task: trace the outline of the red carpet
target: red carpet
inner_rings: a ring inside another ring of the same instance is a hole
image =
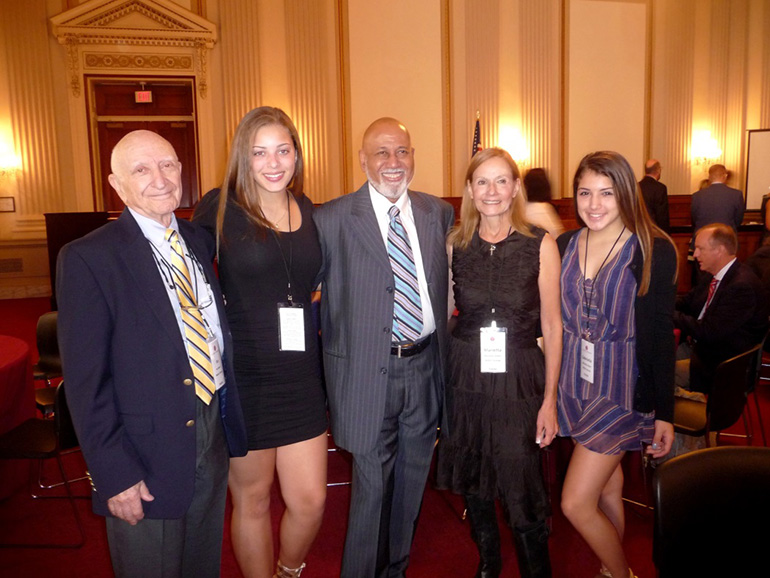
[[[465,578],[473,576],[477,562],[475,547],[470,539],[467,524],[461,520],[462,501],[452,493],[435,491],[429,482],[415,539],[408,576],[414,578],[456,577]],[[0,549],[0,576],[74,578],[85,576],[112,577],[103,519],[92,514],[89,500],[77,500],[87,539],[81,549]],[[74,538],[73,518],[67,500],[32,500],[25,488],[0,503],[0,540],[65,540]],[[567,461],[570,446],[566,439],[556,445],[551,489],[554,506],[553,531],[550,544],[555,578],[593,578],[600,565],[584,542],[560,513],[558,496],[560,475]],[[330,578],[339,575],[349,496],[348,486],[329,487],[325,518],[321,531],[309,556],[303,578]],[[641,578],[654,578],[655,570],[652,561],[652,512],[627,504],[626,550],[632,569]],[[34,330],[38,315],[48,310],[48,299],[0,301],[0,334],[15,335],[34,343]],[[503,524],[504,578],[519,577],[510,533]],[[626,496],[643,500],[638,463],[628,456]],[[350,470],[343,453],[330,452],[329,481],[348,480]],[[241,577],[233,556],[228,530],[223,539],[222,577]],[[67,457],[67,465],[73,475],[84,468],[80,454]],[[760,392],[764,415],[770,417],[770,386]],[[280,499],[276,492],[274,526],[278,522]],[[49,479],[55,475],[53,461],[45,470]],[[75,486],[79,492],[87,493],[87,484],[81,483]],[[723,443],[744,444],[744,440],[725,439]],[[28,464],[20,463],[14,467],[27,468]],[[735,431],[742,434],[742,427],[736,427]]]

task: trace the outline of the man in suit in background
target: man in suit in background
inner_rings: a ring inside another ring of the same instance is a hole
[[[744,200],[741,192],[726,185],[729,174],[724,165],[716,164],[709,168],[708,186],[704,187],[693,194],[691,201],[691,220],[694,233],[706,225],[713,223],[723,223],[730,226],[737,232],[743,218],[744,210]],[[695,286],[709,277],[700,270],[697,258],[692,261],[692,285]],[[695,236],[693,236],[690,248],[692,252],[694,248]]]
[[[676,386],[706,394],[710,392],[715,369],[720,362],[746,351],[760,342],[768,328],[768,302],[762,298],[763,292],[759,279],[747,266],[737,261],[737,233],[729,226],[719,222],[702,227],[696,234],[694,257],[699,261],[702,270],[711,275],[677,301],[674,317],[675,326],[682,331],[683,351],[689,348],[690,358],[677,360],[676,377]],[[679,358],[685,357],[687,353],[680,353]]]
[[[229,354],[231,346],[220,290],[212,267],[213,243],[201,228],[173,216],[181,198],[181,166],[171,143],[151,131],[133,131],[120,140],[112,152],[110,183],[127,206],[119,219],[63,247],[58,260],[57,287],[59,340],[69,408],[91,479],[94,512],[107,517],[107,532],[113,567],[117,577],[219,577],[229,456],[246,454],[245,430]]]
[[[693,231],[697,231],[708,224],[715,223],[723,223],[732,227],[736,232],[743,220],[744,208],[744,202],[742,192],[726,185],[728,173],[724,165],[716,164],[709,167],[709,185],[693,194],[691,204],[691,215]]]
[[[659,161],[655,159],[649,159],[645,165],[645,176],[639,183],[644,201],[649,214],[657,226],[668,233],[670,228],[668,195],[666,185],[660,182],[661,170],[661,165]]]
[[[455,219],[450,205],[435,197],[407,189],[414,173],[414,154],[408,130],[394,118],[380,118],[366,129],[358,160],[369,180],[357,191],[324,204],[314,214],[323,253],[321,323],[325,374],[335,443],[353,454],[353,475],[350,513],[342,565],[343,578],[404,576],[433,451],[443,403],[447,313],[448,268],[445,238]],[[408,253],[409,265],[401,260]],[[401,255],[391,253],[398,246]]]

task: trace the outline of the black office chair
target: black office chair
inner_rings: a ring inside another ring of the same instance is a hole
[[[712,389],[705,402],[678,397],[675,398],[674,424],[675,432],[696,437],[705,436],[707,447],[710,447],[710,432],[716,432],[718,441],[719,432],[730,427],[743,417],[749,443],[753,440],[752,426],[745,413],[748,392],[753,388],[756,381],[759,364],[758,357],[761,353],[761,344],[741,354],[720,363],[715,372]]]
[[[58,384],[54,404],[53,419],[30,418],[5,434],[0,435],[0,459],[23,459],[34,460],[55,459],[62,478],[62,482],[75,519],[79,537],[75,542],[45,543],[3,543],[0,547],[12,547],[21,548],[25,547],[42,548],[60,547],[65,548],[79,548],[83,544],[85,537],[80,517],[71,487],[71,481],[67,479],[62,459],[62,451],[79,446],[67,406],[63,384]],[[41,496],[31,492],[33,497],[62,497],[60,496]]]
[[[767,521],[770,517],[770,447],[724,446],[693,451],[665,462],[656,469],[653,485],[655,503],[653,549],[653,559],[661,578],[690,576],[699,577],[758,576],[767,565]]]
[[[769,330],[762,342],[762,350],[759,359],[757,378],[754,389],[749,393],[753,396],[755,408],[757,414],[763,445],[767,446],[767,440],[765,432],[757,390],[757,386],[770,382],[770,377],[763,374],[764,370],[770,369],[770,332]]]
[[[57,325],[58,313],[54,311],[45,313],[38,320],[36,332],[37,347],[40,358],[33,368],[33,376],[35,380],[46,380],[47,387],[36,388],[35,393],[36,405],[43,415],[49,417],[53,410],[56,388],[51,381],[62,376],[62,369],[57,337]]]

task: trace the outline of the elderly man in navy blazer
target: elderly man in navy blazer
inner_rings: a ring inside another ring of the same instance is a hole
[[[92,482],[93,511],[107,517],[108,540],[115,574],[119,577],[219,576],[229,456],[246,454],[245,430],[230,360],[231,338],[226,324],[221,294],[212,266],[213,251],[207,236],[195,226],[173,216],[181,198],[181,166],[171,143],[151,131],[133,131],[120,140],[112,152],[110,183],[127,206],[119,219],[64,247],[58,257],[57,284],[59,339],[68,403]]]
[[[358,160],[369,181],[357,191],[324,204],[314,215],[323,253],[321,325],[325,374],[335,442],[353,454],[352,496],[341,574],[345,578],[404,576],[434,446],[443,399],[446,346],[448,271],[445,237],[455,218],[451,205],[435,197],[407,189],[414,172],[414,155],[408,130],[394,118],[381,118],[367,128]]]

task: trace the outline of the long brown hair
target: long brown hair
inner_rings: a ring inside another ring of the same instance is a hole
[[[652,254],[654,238],[658,237],[666,239],[674,246],[671,238],[653,222],[648,213],[632,168],[626,159],[615,151],[600,151],[587,154],[580,162],[573,180],[573,194],[577,219],[580,225],[585,226],[577,211],[577,190],[583,174],[589,171],[607,177],[611,181],[620,216],[624,226],[637,236],[643,257],[643,269],[638,291],[640,297],[648,292],[650,282]]]
[[[532,236],[525,214],[527,197],[524,188],[521,184],[520,172],[516,163],[508,152],[500,148],[492,147],[480,151],[472,157],[466,172],[460,215],[460,222],[449,232],[448,241],[451,245],[462,249],[467,247],[479,226],[480,220],[480,215],[471,196],[471,185],[474,172],[485,162],[493,158],[501,158],[509,165],[514,181],[519,181],[519,191],[512,200],[509,216],[511,228],[527,236]]]
[[[302,149],[297,129],[288,115],[279,108],[264,106],[252,110],[243,117],[234,134],[223,183],[220,190],[219,202],[216,222],[217,242],[217,250],[223,235],[224,217],[228,198],[232,198],[244,211],[247,217],[257,226],[264,229],[272,228],[272,224],[265,218],[260,205],[258,192],[251,168],[252,148],[255,136],[259,130],[266,126],[277,125],[284,127],[289,133],[296,152],[295,169],[294,175],[287,188],[295,198],[302,195],[304,181],[303,172],[304,166]]]

